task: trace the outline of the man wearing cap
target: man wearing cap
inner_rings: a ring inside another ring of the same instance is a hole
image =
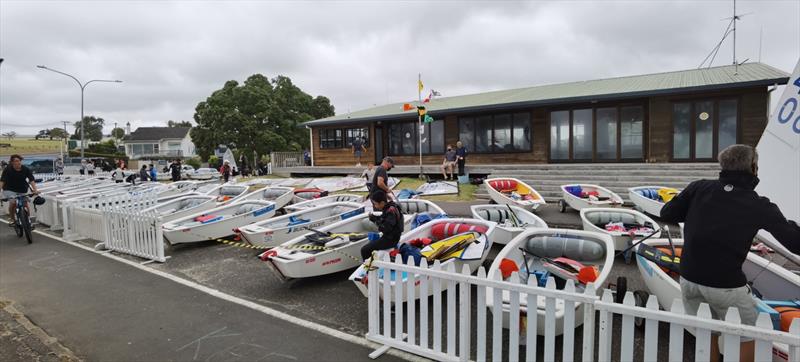
[[[370,257],[373,251],[389,249],[396,247],[404,230],[404,218],[397,204],[392,201],[387,199],[386,193],[381,190],[375,190],[370,197],[374,210],[381,212],[379,216],[371,213],[368,219],[377,225],[381,235],[379,239],[368,243],[361,248],[361,255],[364,260]]]
[[[396,197],[391,189],[388,185],[388,171],[394,167],[394,162],[392,158],[387,156],[382,161],[380,165],[376,168],[372,183],[373,187],[371,188],[374,190],[382,190],[387,196],[390,195],[396,200]]]

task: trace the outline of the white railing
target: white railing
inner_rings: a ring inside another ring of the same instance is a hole
[[[451,262],[444,271],[437,260],[429,269],[423,258],[421,267],[401,264],[399,256],[393,263],[386,259],[374,262],[368,274],[368,339],[384,345],[369,356],[375,359],[391,347],[436,360],[485,361],[491,348],[491,360],[537,360],[537,327],[539,314],[527,313],[520,310],[521,296],[525,295],[529,302],[544,297],[544,332],[543,359],[553,361],[560,346],[560,360],[577,360],[574,351],[576,321],[583,323],[581,354],[582,360],[593,361],[597,347],[599,361],[611,361],[613,314],[622,315],[622,330],[619,347],[622,361],[633,360],[635,318],[644,318],[644,360],[655,360],[658,343],[667,341],[658,337],[658,322],[670,324],[669,342],[670,360],[683,360],[683,329],[690,329],[697,336],[695,360],[709,360],[711,333],[720,333],[725,343],[724,352],[726,360],[738,360],[739,337],[756,340],[756,360],[772,360],[772,354],[786,353],[787,361],[800,361],[800,321],[794,320],[789,333],[773,330],[768,315],[761,314],[756,327],[739,324],[738,313],[732,308],[725,321],[711,320],[708,305],[701,305],[699,317],[684,315],[679,299],[670,311],[660,311],[655,296],[650,297],[645,308],[635,306],[632,293],[627,293],[622,304],[613,303],[612,291],[602,290],[602,299],[597,297],[594,286],[588,285],[583,292],[576,292],[574,284],[568,281],[564,290],[556,290],[553,278],[549,279],[545,288],[534,285],[536,278],[529,278],[528,285],[518,283],[518,274],[512,274],[510,282],[487,278],[482,266],[474,277],[466,267],[458,274]],[[492,325],[487,328],[487,294],[492,298]],[[559,347],[556,337],[558,319],[562,320],[564,333]],[[476,289],[477,316],[471,316],[472,288]],[[507,346],[503,338],[503,313],[508,313]],[[784,344],[785,351],[773,350],[773,342]],[[598,331],[595,336],[595,314],[600,313]],[[563,315],[556,316],[556,304],[563,306]],[[520,349],[520,335],[526,336],[524,350]],[[417,310],[415,291],[419,291],[419,314]],[[429,307],[428,290],[432,290],[433,302]],[[442,291],[446,287],[446,306],[442,302]],[[446,316],[447,327],[442,329],[442,316]],[[429,336],[429,318],[433,319],[433,327]],[[524,331],[520,330],[520,321],[526,321]],[[381,301],[381,295],[390,296]],[[404,303],[407,315],[404,319]],[[504,294],[509,297],[504,303]]]
[[[283,168],[295,167],[299,167],[304,166],[303,152],[271,152],[270,155],[270,161],[274,167]]]
[[[98,245],[104,248],[160,262],[165,262],[163,235],[160,218],[154,213],[145,214],[140,210],[129,208],[121,207],[116,209],[105,210],[103,216],[103,224],[105,235],[104,242]]]

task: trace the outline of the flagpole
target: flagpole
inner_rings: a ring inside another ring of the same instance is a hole
[[[422,157],[422,116],[418,108],[418,132],[419,162],[419,179],[424,179],[425,177],[423,172]],[[421,91],[422,90],[420,86],[422,84],[421,79],[421,73],[418,73],[418,98],[419,106],[422,106]]]

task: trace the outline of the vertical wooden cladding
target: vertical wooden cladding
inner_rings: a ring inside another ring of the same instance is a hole
[[[355,158],[353,154],[352,147],[348,146],[343,148],[320,148],[320,130],[335,129],[360,128],[368,128],[370,137],[369,144],[366,148],[366,152],[363,152],[361,160],[363,165],[374,160],[375,156],[374,143],[374,128],[372,124],[360,124],[356,125],[312,127],[312,145],[314,161],[314,166],[351,166],[355,165]]]
[[[734,99],[738,100],[738,133],[737,142],[750,145],[756,146],[767,124],[768,104],[768,95],[765,87],[754,87],[743,89],[683,95],[652,97],[649,100],[650,117],[649,130],[649,153],[648,162],[668,162],[672,159],[673,111],[673,105],[675,102],[713,100]]]

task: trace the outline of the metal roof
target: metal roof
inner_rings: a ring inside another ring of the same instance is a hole
[[[164,139],[183,139],[192,128],[186,127],[140,127],[123,138],[123,142],[134,143],[137,141],[156,141]]]
[[[762,63],[747,63],[739,66],[737,71],[733,65],[595,80],[546,85],[450,97],[435,98],[432,102],[426,104],[427,112],[435,115],[444,113],[492,110],[522,107],[651,96],[669,94],[783,84],[788,81],[789,74],[783,71]],[[307,122],[302,125],[313,126],[353,123],[404,118],[416,118],[416,112],[410,111],[403,112],[403,103],[394,103]]]

